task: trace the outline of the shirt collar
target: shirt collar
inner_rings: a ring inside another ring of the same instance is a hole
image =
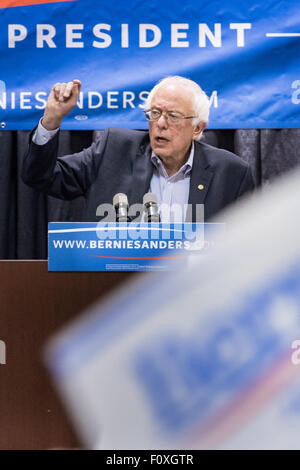
[[[186,176],[190,173],[193,165],[194,153],[194,141],[192,141],[192,143],[190,153],[188,159],[177,172],[176,175],[181,174]],[[162,166],[165,170],[165,168],[161,159],[152,151],[151,157],[151,161],[158,171],[159,171]]]

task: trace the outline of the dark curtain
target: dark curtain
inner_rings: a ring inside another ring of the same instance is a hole
[[[70,202],[48,197],[26,186],[20,178],[21,165],[28,143],[29,131],[0,131],[0,164],[1,168],[0,177],[0,259],[47,259],[47,221],[73,221],[80,220],[84,205],[83,197]],[[212,145],[229,150],[237,154],[251,165],[257,187],[269,184],[280,175],[296,167],[300,162],[300,129],[266,129],[262,130],[250,129],[240,130],[209,130],[205,132],[204,141]],[[83,147],[88,147],[97,136],[97,131],[61,131],[59,155],[80,151]]]

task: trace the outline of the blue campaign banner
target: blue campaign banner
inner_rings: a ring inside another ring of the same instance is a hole
[[[111,126],[127,128],[146,129],[147,125],[142,112],[142,107],[149,91],[158,80],[168,75],[183,75],[198,82],[210,98],[211,107],[210,128],[287,128],[300,127],[300,20],[298,0],[279,2],[275,0],[234,0],[230,2],[216,1],[208,2],[192,0],[154,0],[150,2],[122,1],[70,0],[66,1],[2,0],[0,4],[0,125],[2,129],[30,129],[35,126],[45,107],[47,96],[53,84],[79,78],[82,82],[82,90],[77,106],[63,122],[64,129],[101,129]]]
[[[162,271],[176,269],[186,262],[189,256],[202,253],[214,246],[213,235],[224,228],[224,224],[167,224],[157,223],[153,224],[141,223],[94,223],[50,222],[48,226],[48,271]]]

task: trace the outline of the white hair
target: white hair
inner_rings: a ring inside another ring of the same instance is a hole
[[[210,105],[209,100],[206,94],[198,84],[192,80],[179,76],[168,76],[157,83],[152,89],[149,94],[145,103],[145,109],[150,109],[152,100],[155,93],[162,87],[169,84],[179,84],[187,88],[191,92],[192,96],[192,100],[193,112],[196,117],[192,120],[192,124],[195,125],[202,123],[207,124],[209,116],[209,109]]]

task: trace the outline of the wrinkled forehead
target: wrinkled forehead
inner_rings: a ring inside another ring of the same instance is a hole
[[[193,112],[193,96],[192,92],[188,88],[183,85],[179,84],[167,84],[159,88],[154,94],[151,103],[151,107],[157,107],[163,110],[175,110],[184,113],[189,112],[187,113]]]

